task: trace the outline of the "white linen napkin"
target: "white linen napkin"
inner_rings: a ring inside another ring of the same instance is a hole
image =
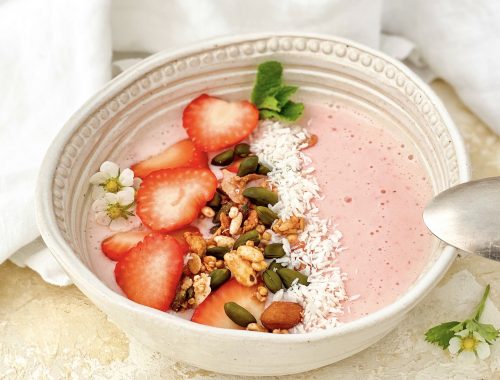
[[[164,49],[174,48],[216,36],[273,31],[303,31],[343,36],[383,50],[407,63],[427,80],[437,75],[450,83],[468,106],[500,134],[500,59],[499,38],[500,2],[493,0],[474,1],[470,0],[410,1],[386,0],[292,0],[282,1],[252,0],[214,0],[202,2],[195,0],[150,0],[143,2],[132,0],[114,0],[110,10],[110,0],[0,0],[0,161],[5,164],[0,179],[0,263],[38,237],[33,207],[35,181],[41,160],[53,137],[71,114],[108,79],[111,71],[111,35],[115,51],[151,53]],[[15,254],[13,261],[20,265],[27,265],[39,272],[46,281],[62,285],[69,281],[40,243],[34,243]]]
[[[71,114],[104,83],[110,78],[111,44],[111,34],[109,20],[110,1],[106,0],[87,0],[77,1],[55,0],[11,0],[0,2],[0,161],[2,165],[0,180],[0,263],[22,247],[39,237],[34,215],[34,190],[40,164],[51,141]],[[47,252],[38,249],[36,257],[21,259],[22,251],[15,262],[27,265],[40,272],[46,281],[64,285],[69,281]]]

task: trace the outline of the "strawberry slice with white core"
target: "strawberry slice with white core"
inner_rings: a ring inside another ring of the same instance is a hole
[[[164,311],[168,310],[175,296],[178,283],[182,274],[184,252],[174,238],[157,233],[153,233],[145,237],[143,241],[126,253],[116,265],[115,270],[115,276],[117,283],[129,299],[140,304]]]
[[[257,290],[257,286],[247,287],[240,284],[233,278],[224,284],[218,289],[207,297],[196,309],[191,320],[194,322],[210,326],[223,328],[236,329],[244,329],[229,319],[224,310],[224,304],[228,302],[234,302],[243,307],[253,315],[258,321],[264,309],[264,303],[257,300],[255,294]]]
[[[217,178],[210,170],[201,168],[178,168],[174,169],[165,169],[153,172],[144,179],[136,195],[136,212],[143,224],[155,231],[170,232],[188,225],[197,218],[201,209],[207,201],[212,199],[217,187]]]
[[[115,261],[119,260],[122,256],[144,239],[150,232],[146,231],[127,231],[125,232],[119,232],[105,239],[101,244],[101,248],[104,254],[110,259]]]
[[[182,167],[208,167],[208,158],[205,152],[198,150],[190,139],[185,139],[174,144],[161,153],[151,157],[132,166],[131,168],[133,171],[135,176],[143,179],[152,172],[163,169]]]
[[[258,109],[251,103],[247,101],[230,102],[204,94],[195,99],[184,109],[183,116],[183,126],[186,130],[190,138],[198,149],[207,152],[214,152],[229,147],[242,141],[257,127],[259,116]]]

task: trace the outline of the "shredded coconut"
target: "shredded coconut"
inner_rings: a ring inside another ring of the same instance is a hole
[[[339,324],[338,316],[343,313],[342,302],[348,300],[344,285],[346,276],[336,264],[337,253],[341,251],[340,241],[342,234],[329,220],[320,218],[314,201],[322,199],[316,178],[312,175],[315,171],[310,158],[301,151],[307,147],[308,133],[302,126],[286,126],[278,122],[263,122],[251,138],[252,151],[258,155],[260,161],[273,169],[268,175],[269,182],[276,187],[280,200],[271,208],[282,219],[288,219],[293,215],[306,218],[306,227],[299,236],[299,240],[305,243],[304,248],[292,248],[286,239],[281,240],[287,255],[277,261],[295,268],[305,268],[301,271],[308,276],[309,286],[295,284],[285,291],[281,290],[274,294],[273,301],[284,300],[300,303],[304,309],[304,317],[302,323],[293,328],[294,333],[306,332],[333,327]],[[279,241],[281,238],[274,234],[271,241]]]

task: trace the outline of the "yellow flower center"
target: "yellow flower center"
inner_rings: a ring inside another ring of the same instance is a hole
[[[104,185],[105,192],[106,191],[111,193],[115,193],[118,192],[121,186],[116,178],[110,178]]]
[[[473,351],[476,345],[476,340],[472,337],[465,337],[467,338],[462,339],[462,349],[465,350],[469,351]]]
[[[109,205],[107,209],[107,213],[110,218],[114,220],[122,216],[123,214],[123,210],[121,206],[117,203],[115,204]]]

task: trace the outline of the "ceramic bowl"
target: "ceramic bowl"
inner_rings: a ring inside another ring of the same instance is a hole
[[[297,373],[327,365],[359,352],[383,337],[437,284],[455,258],[455,250],[436,242],[426,268],[408,291],[392,304],[370,315],[333,329],[300,335],[260,334],[207,327],[134,303],[111,289],[98,276],[98,265],[89,254],[83,230],[90,201],[88,179],[105,159],[113,159],[114,154],[129,143],[129,137],[138,129],[160,122],[163,114],[171,110],[180,110],[193,98],[203,92],[231,97],[248,98],[259,62],[271,59],[280,60],[286,69],[286,81],[300,86],[300,97],[304,100],[321,97],[352,103],[380,119],[413,144],[432,181],[435,193],[469,179],[469,166],[463,143],[456,128],[436,95],[415,75],[402,64],[381,53],[347,40],[329,36],[281,34],[240,36],[206,42],[180,50],[161,52],[143,61],[115,78],[93,97],[68,121],[51,146],[42,165],[37,192],[37,217],[42,236],[53,254],[79,288],[124,331],[144,344],[173,358],[207,370],[242,375],[276,375]]]

